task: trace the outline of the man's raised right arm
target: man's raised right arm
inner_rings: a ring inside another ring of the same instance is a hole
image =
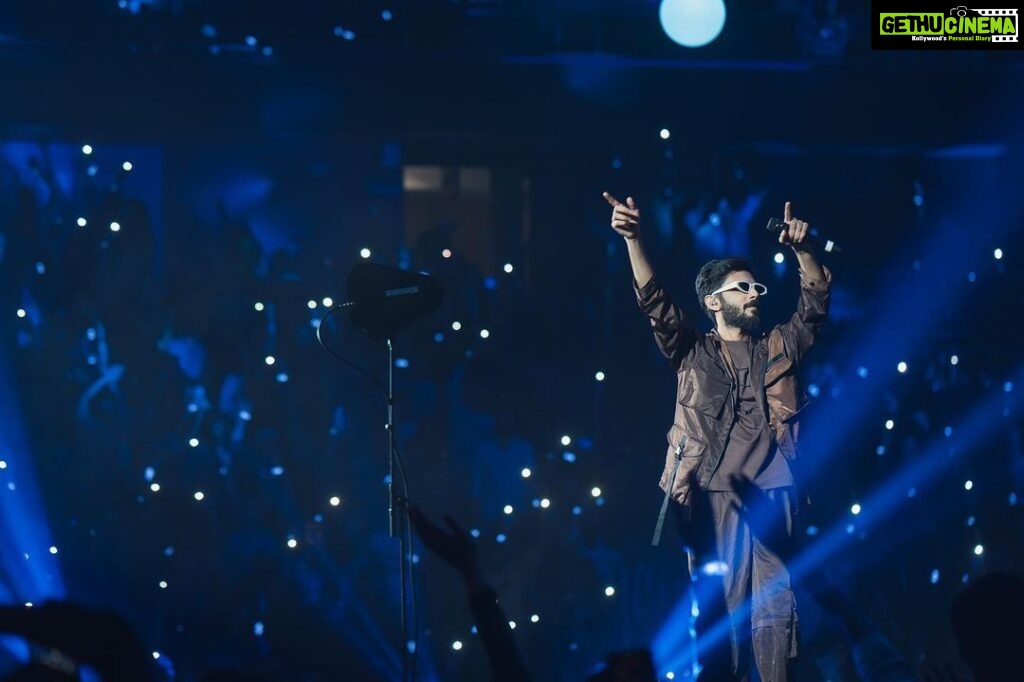
[[[697,334],[656,278],[653,268],[643,246],[640,236],[640,213],[631,197],[627,197],[626,203],[621,202],[607,192],[603,196],[612,207],[611,227],[625,239],[639,305],[649,318],[659,348],[674,368],[678,369],[684,357],[696,343]]]
[[[653,268],[647,256],[640,239],[640,213],[631,197],[627,197],[625,204],[605,191],[602,196],[613,207],[611,222],[612,228],[624,238],[635,283],[638,289],[645,287],[654,276]]]

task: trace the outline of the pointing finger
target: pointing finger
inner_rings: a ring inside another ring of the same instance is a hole
[[[617,199],[608,192],[603,192],[603,196],[606,201],[613,207],[621,206],[624,204]]]
[[[784,213],[784,222],[790,222],[792,219],[791,206],[791,202],[787,201],[785,204]]]
[[[634,210],[636,209],[635,203],[632,197],[627,197],[627,204],[629,209]]]

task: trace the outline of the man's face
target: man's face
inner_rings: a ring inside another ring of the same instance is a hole
[[[735,289],[724,291],[719,294],[722,301],[722,312],[724,320],[729,326],[739,328],[745,332],[750,333],[758,329],[762,323],[759,314],[759,296],[754,287],[750,287],[749,292],[745,293]],[[723,282],[723,287],[737,281],[755,282],[753,275],[747,271],[738,271],[729,274]]]

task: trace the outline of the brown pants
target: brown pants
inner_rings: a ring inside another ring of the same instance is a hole
[[[792,491],[788,487],[763,491],[753,507],[744,507],[734,492],[704,492],[695,498],[691,523],[698,550],[690,552],[690,573],[696,584],[704,584],[697,591],[700,609],[708,632],[712,631],[711,619],[721,618],[727,611],[729,623],[728,667],[737,680],[748,679],[751,649],[758,674],[762,682],[791,682],[790,668],[797,653],[798,627],[794,594],[785,561],[792,549]],[[718,661],[726,665],[724,650]],[[714,599],[723,607],[715,608]]]

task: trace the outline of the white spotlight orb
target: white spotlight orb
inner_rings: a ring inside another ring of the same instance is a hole
[[[697,48],[708,44],[717,38],[723,28],[726,17],[726,9],[723,0],[662,0],[659,11],[659,18],[663,29],[670,39],[684,47]]]

